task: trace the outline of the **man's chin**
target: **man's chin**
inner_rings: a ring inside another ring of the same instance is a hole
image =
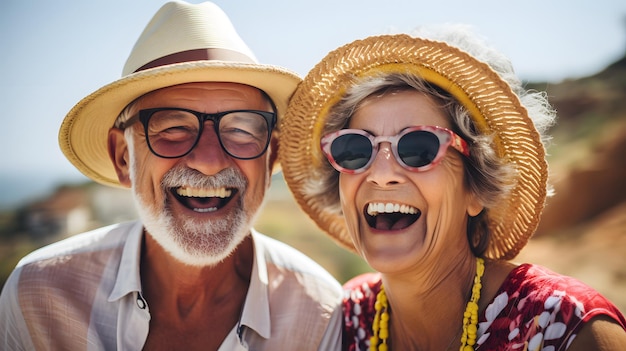
[[[214,266],[220,263],[230,255],[234,249],[234,248],[230,250],[226,249],[220,252],[214,251],[210,253],[204,252],[191,252],[180,246],[176,245],[170,245],[168,249],[164,247],[165,251],[178,261],[186,265],[197,267],[209,267]],[[159,244],[163,246],[158,239],[155,239]]]
[[[208,221],[191,218],[182,218],[175,216],[165,208],[156,209],[143,201],[141,197],[136,194],[135,198],[139,215],[147,232],[163,249],[167,253],[183,264],[201,267],[212,266],[220,263],[233,253],[249,232],[248,219],[243,209],[234,211],[226,218]]]
[[[225,220],[208,223],[195,223],[192,219],[182,223],[178,223],[172,218],[165,220],[144,220],[144,225],[149,235],[169,254],[181,263],[192,266],[202,267],[213,266],[220,263],[232,254],[245,237],[248,231],[243,228],[240,221],[229,221]]]

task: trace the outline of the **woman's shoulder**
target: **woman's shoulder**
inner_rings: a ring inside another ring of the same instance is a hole
[[[486,345],[506,339],[512,345],[522,345],[528,341],[534,345],[541,342],[545,346],[551,345],[557,348],[572,341],[584,325],[596,316],[607,316],[620,324],[624,328],[626,322],[622,314],[611,302],[590,286],[572,277],[554,272],[547,268],[532,264],[522,264],[512,269],[502,284],[498,292],[485,308],[479,324],[479,344]]]
[[[360,314],[363,312],[373,311],[374,304],[378,293],[381,289],[382,283],[380,273],[365,273],[354,277],[343,285],[344,293],[344,297],[343,302],[344,306],[344,310],[354,310],[357,305],[355,313]]]
[[[543,266],[525,263],[518,266],[511,271],[503,283],[494,300],[506,295],[509,304],[515,303],[515,307],[521,312],[526,311],[532,313],[538,310],[555,308],[560,312],[569,311],[585,321],[600,313],[608,313],[614,317],[623,320],[623,316],[613,304],[594,288],[575,278],[555,272]]]
[[[371,335],[371,326],[376,312],[374,306],[376,301],[376,297],[382,286],[381,275],[378,273],[364,273],[351,279],[343,285],[344,290],[343,307],[343,333],[342,331],[343,345],[349,349],[368,349],[367,343]]]
[[[380,289],[381,281],[381,274],[376,272],[368,272],[356,276],[347,281],[343,286],[344,290],[348,291],[357,290],[366,291],[373,288],[377,288]]]
[[[544,302],[552,296],[566,296],[574,302],[585,305],[599,303],[611,303],[597,291],[585,283],[573,277],[561,274],[539,265],[526,263],[518,266],[512,270],[507,278],[503,283],[500,289],[501,292],[506,292],[515,294],[522,298],[537,300]]]

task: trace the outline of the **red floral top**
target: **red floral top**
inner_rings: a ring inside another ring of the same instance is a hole
[[[501,351],[506,350],[546,350],[557,351],[566,349],[586,322],[599,315],[605,315],[617,321],[626,331],[626,320],[620,311],[609,301],[593,289],[576,279],[555,273],[543,267],[530,264],[522,264],[511,272],[483,313],[479,317],[477,350]],[[381,283],[380,274],[368,273],[354,278],[344,285],[345,293],[343,304],[344,321],[343,336],[343,350],[368,350],[372,322],[375,314],[374,305]]]

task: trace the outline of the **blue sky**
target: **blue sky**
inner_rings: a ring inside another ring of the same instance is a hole
[[[470,24],[493,45],[510,57],[519,75],[526,80],[545,80],[554,82],[593,74],[626,53],[626,1],[620,0],[580,1],[559,1],[531,0],[520,2],[465,0],[441,1],[391,0],[383,1],[361,0],[274,1],[214,0],[230,17],[241,35],[262,62],[284,66],[304,75],[329,51],[358,38],[387,32],[409,31],[416,26],[451,22]],[[58,148],[57,135],[62,119],[75,103],[98,88],[119,78],[124,63],[133,45],[146,23],[164,2],[153,0],[118,0],[96,1],[72,0],[55,1],[43,0],[3,0],[0,4],[0,93],[2,97],[0,140],[0,205],[46,191],[53,183],[86,180],[64,157]]]

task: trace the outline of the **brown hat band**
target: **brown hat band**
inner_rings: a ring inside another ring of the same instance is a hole
[[[256,63],[253,59],[244,54],[232,50],[217,48],[209,48],[205,49],[196,49],[179,52],[156,59],[138,68],[135,72],[146,70],[151,68],[185,62],[210,60],[231,61],[249,63]]]

